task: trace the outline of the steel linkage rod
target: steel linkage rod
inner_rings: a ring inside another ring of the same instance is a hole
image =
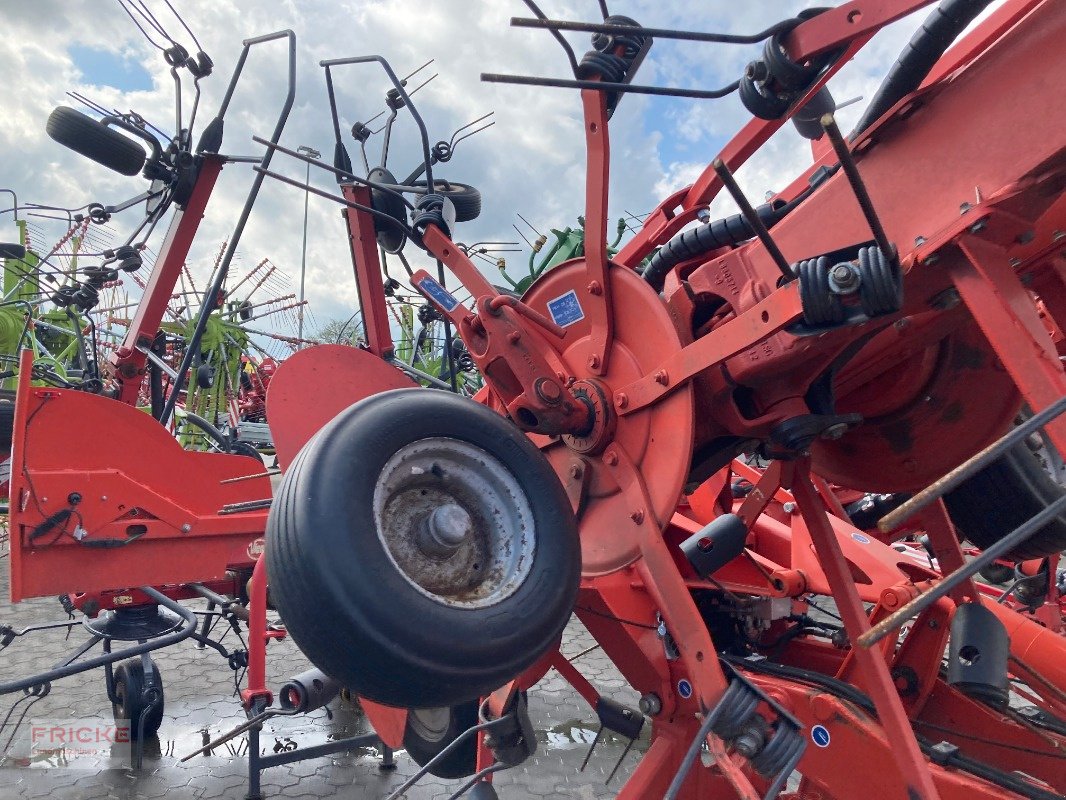
[[[561,79],[493,73],[482,73],[480,77],[483,82],[562,88],[591,89],[608,92],[616,92],[702,99],[717,99],[727,96],[738,89],[739,80],[717,90],[704,90],[609,82],[594,80]]]
[[[740,188],[728,167],[721,158],[716,158],[712,164],[713,168],[725,187],[739,207],[744,217],[766,249],[786,281],[795,280],[796,276],[777,244],[773,239],[765,225]]]
[[[1066,510],[1066,495],[1064,495],[982,552],[975,558],[946,576],[931,589],[921,594],[881,621],[859,637],[857,641],[861,647],[869,648],[900,627],[910,618],[922,612],[942,597],[946,596],[961,583],[971,578],[998,558],[1024,542]]]
[[[833,114],[825,114],[820,121],[821,125],[830,141],[874,237],[878,246],[886,257],[892,257],[896,249],[889,240],[877,214],[867,189],[847,144],[837,125]]]
[[[909,518],[956,488],[969,478],[1006,453],[1009,449],[1029,435],[1066,411],[1066,396],[1017,426],[1008,433],[945,475],[878,521],[878,529],[887,533],[897,528]]]
[[[786,32],[796,27],[800,20],[790,19],[778,23],[760,32],[751,35],[711,33],[605,23],[590,23],[539,18],[537,19],[512,17],[509,24],[514,27],[545,29],[551,31],[566,31],[628,36],[636,34],[655,38],[726,44],[756,44],[778,33]]]

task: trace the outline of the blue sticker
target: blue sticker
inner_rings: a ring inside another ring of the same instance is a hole
[[[860,533],[852,533],[851,535],[854,540],[859,543],[864,544],[868,544],[871,542],[870,538]]]
[[[418,285],[422,292],[446,311],[451,312],[459,305],[459,301],[439,283],[431,277],[427,276],[418,281]]]
[[[677,685],[677,689],[680,696],[684,699],[688,699],[692,694],[692,687],[689,681],[685,679],[680,679]]]
[[[547,308],[554,322],[561,327],[566,327],[584,319],[584,313],[575,291],[572,290],[547,302]]]
[[[831,739],[829,731],[823,725],[816,725],[811,730],[811,737],[814,744],[820,748],[825,748],[829,746]]]

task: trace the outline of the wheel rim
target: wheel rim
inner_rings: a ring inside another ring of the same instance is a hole
[[[421,594],[448,607],[481,608],[497,604],[516,592],[529,574],[536,545],[532,510],[520,486],[504,464],[484,450],[457,439],[438,437],[419,440],[402,447],[387,461],[377,480],[374,492],[374,519],[379,539],[398,572]]]
[[[438,708],[408,709],[408,722],[412,731],[422,740],[428,742],[440,742],[445,738],[451,723],[451,707],[436,707]]]

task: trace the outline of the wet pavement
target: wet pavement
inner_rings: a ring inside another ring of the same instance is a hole
[[[51,757],[27,758],[33,722],[58,723],[95,720],[105,724],[114,720],[100,669],[54,682],[47,697],[22,700],[4,720],[19,695],[0,696],[0,800],[47,797],[62,800],[149,798],[244,798],[247,787],[247,739],[243,736],[182,764],[180,759],[246,719],[234,694],[234,672],[218,653],[187,641],[153,654],[164,684],[165,708],[159,735],[147,741],[142,769],[132,770],[126,753],[79,756],[62,763]],[[578,770],[596,733],[595,714],[566,682],[553,671],[529,693],[530,716],[537,732],[538,752],[524,764],[498,774],[494,782],[502,799],[563,797],[584,800],[614,797],[648,745],[648,726],[608,786],[603,782],[625,750],[626,742],[606,732],[584,773]],[[404,751],[396,752],[396,770],[381,770],[379,753],[367,748],[267,769],[262,776],[263,796],[269,798],[384,798],[418,769]],[[261,737],[263,754],[307,747],[370,730],[358,706],[339,698],[326,711],[266,721]],[[0,654],[0,673],[6,681],[53,666],[88,638],[86,631],[78,625],[66,641],[64,628],[18,638]],[[595,643],[575,619],[564,633],[563,653],[572,657],[581,653],[576,665],[605,695],[635,708],[637,698],[599,649],[581,654]],[[7,602],[7,555],[0,562],[0,623],[18,628],[31,624],[63,620],[65,616],[56,599],[38,599],[13,606]],[[310,666],[290,641],[272,642],[268,650],[268,685],[276,690],[285,680]],[[462,783],[429,776],[403,795],[410,800],[444,800]],[[238,643],[232,630],[221,641],[231,649]]]

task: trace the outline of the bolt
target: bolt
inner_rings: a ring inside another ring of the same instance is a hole
[[[187,523],[186,523],[181,526],[181,532],[184,533],[188,533],[190,532],[192,528],[191,524]]]
[[[594,354],[590,355],[587,361],[589,368],[595,370],[600,367],[600,357]]]
[[[547,378],[539,378],[534,385],[535,391],[538,397],[545,402],[550,404],[554,404],[558,403],[562,396],[562,389],[553,381]]]
[[[516,346],[521,339],[521,333],[518,331],[511,331],[507,336],[509,343]]]
[[[601,295],[603,290],[599,282],[594,280],[587,285],[587,289],[590,294],[597,296]]]
[[[1016,237],[1016,242],[1020,244],[1026,244],[1032,241],[1035,237],[1035,232],[1032,230],[1028,230],[1023,232]]]
[[[894,327],[898,330],[902,331],[910,327],[910,320],[907,318],[903,318],[898,320],[894,323]]]
[[[747,65],[745,69],[745,76],[753,81],[765,81],[769,76],[769,69],[765,62],[761,60],[754,60]]]
[[[975,234],[980,232],[987,227],[987,219],[981,219],[972,224],[968,229],[970,233]]]
[[[968,202],[963,202],[960,206],[960,215],[963,215],[967,213],[972,209],[972,205]]]
[[[638,702],[638,706],[641,712],[649,716],[654,716],[660,713],[662,709],[662,703],[659,697],[653,693],[649,693],[642,696]]]
[[[428,516],[418,535],[418,546],[426,555],[447,557],[452,555],[470,535],[472,526],[472,519],[467,511],[456,503],[446,503],[434,509]]]
[[[645,513],[643,509],[638,509],[631,512],[630,517],[635,523],[639,525],[643,522],[645,517]]]
[[[854,274],[850,268],[849,265],[841,263],[832,267],[831,276],[840,283],[848,283],[854,276]]]
[[[663,386],[667,386],[669,383],[669,378],[667,372],[664,370],[660,370],[655,373],[655,381]]]
[[[918,246],[925,244],[926,240],[924,236],[919,235],[915,237],[915,245]]]
[[[1020,266],[1022,262],[1020,258],[1011,258],[1009,263],[1012,268],[1016,268]]]
[[[1061,241],[1062,239],[1066,238],[1066,232],[1059,230],[1055,230],[1052,235],[1052,241],[1055,242]]]
[[[607,465],[612,467],[617,465],[619,460],[616,451],[610,450],[604,453],[604,461]]]
[[[101,499],[101,502],[105,502],[109,499],[108,498],[106,495],[102,495],[100,499]]]
[[[765,742],[765,738],[762,732],[754,723],[745,728],[743,732],[735,738],[732,742],[733,749],[744,758],[752,758],[760,752]]]
[[[797,509],[796,503],[790,501],[783,504],[783,509],[786,513],[791,514]]]
[[[922,260],[922,264],[926,266],[932,266],[939,262],[939,254],[932,254]]]
[[[627,408],[629,404],[629,399],[626,393],[621,392],[615,395],[615,402],[618,408],[623,409]]]

